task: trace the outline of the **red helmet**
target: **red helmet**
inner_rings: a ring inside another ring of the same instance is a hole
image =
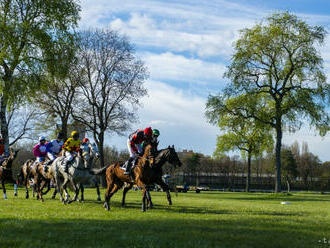
[[[152,136],[152,128],[150,127],[148,127],[144,129],[144,133],[147,138],[151,138]]]
[[[89,139],[87,138],[85,138],[81,141],[84,143],[90,142],[89,141]]]

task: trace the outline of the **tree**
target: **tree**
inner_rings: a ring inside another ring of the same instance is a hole
[[[283,148],[281,154],[282,168],[283,173],[282,174],[283,178],[286,180],[287,186],[287,191],[290,192],[290,182],[296,178],[298,174],[297,168],[297,164],[292,151],[288,148]]]
[[[207,110],[206,115],[211,123],[219,125],[220,130],[224,132],[224,134],[217,137],[217,146],[216,151],[221,153],[233,150],[237,150],[241,151],[243,157],[247,157],[247,167],[246,188],[246,192],[250,192],[251,172],[251,160],[252,156],[261,156],[264,150],[271,151],[273,148],[273,141],[270,128],[254,120],[243,118],[240,115],[236,114],[239,110],[236,108],[240,108],[240,101],[237,99],[227,99],[222,106],[219,106],[218,98],[209,98],[207,105]]]
[[[232,82],[223,90],[220,101],[243,95],[245,100],[241,102],[240,110],[236,113],[244,118],[258,121],[273,128],[276,134],[276,143],[275,147],[276,155],[275,163],[276,167],[276,173],[275,192],[281,192],[281,154],[282,139],[284,127],[293,132],[306,122],[316,126],[322,136],[328,131],[330,118],[326,110],[330,94],[330,86],[326,82],[326,77],[323,70],[323,61],[317,49],[315,44],[323,44],[326,32],[322,26],[311,26],[294,15],[286,12],[271,15],[263,22],[249,29],[242,30],[241,35],[235,45],[235,53],[225,75]],[[220,96],[213,96],[214,99]]]
[[[105,132],[110,132],[121,133],[129,128],[131,122],[135,121],[136,113],[136,109],[142,97],[146,95],[146,89],[142,86],[147,76],[146,68],[141,60],[136,57],[132,45],[128,42],[127,38],[118,34],[117,32],[109,30],[91,30],[80,33],[80,42],[77,56],[79,62],[77,65],[81,72],[78,83],[80,89],[77,96],[75,104],[77,108],[72,114],[74,119],[86,126],[87,130],[92,132],[101,154],[101,166],[104,165],[103,147],[104,145]]]
[[[29,107],[27,102],[20,98],[20,103],[16,102],[8,109],[7,116],[7,124],[9,131],[8,135],[11,141],[10,140],[9,146],[15,145],[19,141],[22,139],[30,139],[34,130],[35,121],[41,114],[34,108]]]
[[[54,74],[60,74],[66,70],[65,62],[67,56],[71,56],[70,48],[74,41],[74,36],[71,31],[76,25],[79,18],[79,14],[80,7],[72,0],[2,0],[0,3],[0,90],[1,94],[0,101],[0,128],[5,144],[6,151],[8,151],[9,140],[8,133],[7,112],[9,106],[16,102],[18,97],[30,94],[40,87],[42,75],[46,69]]]
[[[40,108],[43,112],[45,117],[39,125],[43,129],[48,130],[55,127],[59,124],[61,130],[53,130],[56,131],[60,131],[63,135],[64,139],[66,139],[68,135],[67,134],[71,113],[74,112],[73,105],[73,101],[77,91],[78,83],[77,77],[79,77],[79,73],[72,64],[68,74],[65,78],[59,78],[48,76],[49,83],[47,88],[40,91],[34,98],[34,104]]]

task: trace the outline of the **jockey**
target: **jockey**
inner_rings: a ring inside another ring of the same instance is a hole
[[[60,133],[57,135],[57,139],[52,140],[51,142],[47,143],[46,147],[47,153],[47,155],[50,160],[46,165],[48,165],[52,163],[56,158],[59,154],[61,150],[64,143],[63,142],[63,135],[64,134]]]
[[[125,172],[124,173],[125,175],[130,174],[130,170],[133,164],[134,166],[135,164],[138,156],[142,156],[143,154],[142,144],[143,142],[151,140],[152,136],[152,131],[151,127],[147,127],[147,128],[143,130],[137,129],[134,133],[130,134],[128,139],[127,141],[127,145],[130,156],[129,160],[124,164],[123,168],[125,168]]]
[[[81,145],[84,147],[84,151],[87,150],[88,150],[89,144],[90,144],[89,139],[85,137],[82,141]]]
[[[71,137],[67,139],[67,140],[62,147],[62,148],[65,152],[66,161],[65,168],[65,172],[68,173],[68,167],[69,163],[73,160],[73,154],[75,154],[79,151],[80,147],[79,133],[77,131],[74,131],[71,133]]]
[[[41,162],[45,160],[47,154],[46,145],[46,140],[44,136],[40,136],[39,139],[39,143],[35,145],[33,149],[33,153],[36,158],[36,162]]]
[[[158,141],[158,137],[160,134],[159,130],[157,129],[153,129],[152,134],[152,141],[153,143],[157,143]]]

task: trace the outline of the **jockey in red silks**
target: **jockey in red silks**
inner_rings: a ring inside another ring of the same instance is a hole
[[[134,132],[135,133],[130,134],[128,139],[127,141],[127,145],[130,156],[129,160],[124,164],[123,168],[125,168],[125,170],[124,174],[130,174],[130,169],[131,171],[132,166],[136,164],[138,156],[142,156],[143,154],[142,144],[144,141],[148,141],[152,139],[152,127],[148,127],[143,130],[139,129]]]

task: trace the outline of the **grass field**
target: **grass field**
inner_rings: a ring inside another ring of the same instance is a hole
[[[7,247],[166,247],[170,248],[175,247],[281,247],[319,247],[330,248],[330,195],[322,195],[307,193],[301,193],[292,195],[278,194],[204,192],[199,194],[193,193],[186,193],[172,194],[173,206],[168,206],[164,192],[152,192],[153,201],[155,205],[154,209],[146,212],[141,212],[141,192],[130,191],[127,196],[127,206],[124,210],[120,207],[121,191],[113,197],[110,212],[104,210],[101,202],[96,202],[96,194],[94,189],[88,189],[85,193],[86,202],[82,203],[76,202],[65,206],[58,200],[51,200],[49,194],[45,198],[45,202],[40,202],[34,199],[24,199],[24,190],[19,188],[19,196],[15,198],[12,190],[8,190],[9,199],[4,201],[1,193],[0,204],[0,248]],[[292,205],[281,205],[281,201],[289,201]]]

